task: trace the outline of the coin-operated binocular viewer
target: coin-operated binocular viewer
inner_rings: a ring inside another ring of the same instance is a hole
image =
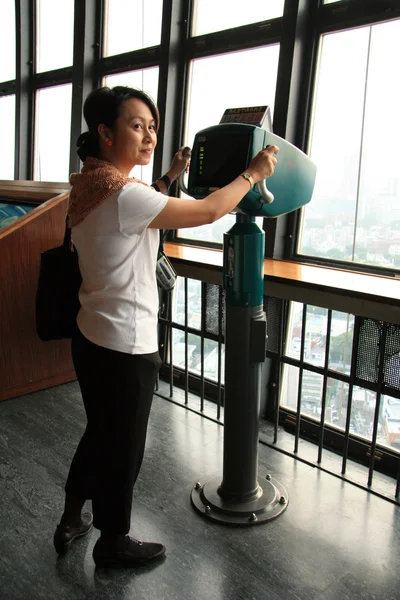
[[[240,174],[245,172],[252,158],[267,145],[276,145],[280,148],[274,173],[268,180],[255,185],[240,202],[235,210],[237,223],[224,235],[223,250],[223,285],[226,293],[224,440],[223,467],[223,481],[218,477],[205,483],[197,482],[191,494],[192,505],[202,514],[218,522],[246,525],[266,522],[280,515],[288,505],[288,495],[284,487],[274,479],[258,481],[258,444],[261,370],[266,354],[266,317],[263,307],[264,285],[263,269],[264,259],[264,233],[256,223],[256,216],[276,217],[302,207],[311,200],[317,168],[304,153],[283,139],[259,126],[239,123],[225,123],[202,130],[196,134],[193,146],[187,187],[182,185],[184,192],[195,198],[200,199],[229,183]]]

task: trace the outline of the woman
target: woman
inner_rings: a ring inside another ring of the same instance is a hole
[[[119,86],[112,89],[102,88],[93,91],[85,101],[84,114],[89,130],[78,139],[78,153],[83,163],[82,172],[71,176],[72,187],[68,211],[73,240],[78,252],[82,281],[80,293],[81,309],[77,318],[78,330],[72,341],[72,356],[87,416],[87,426],[73,458],[65,488],[65,509],[54,536],[54,545],[59,554],[65,553],[74,539],[86,534],[92,528],[92,514],[81,512],[86,499],[92,499],[94,526],[102,532],[94,547],[93,556],[97,566],[135,566],[162,556],[166,550],[162,544],[135,540],[129,536],[133,489],[142,461],[149,415],[157,373],[160,367],[157,338],[158,297],[155,271],[160,229],[184,228],[211,223],[230,212],[249,190],[249,181],[241,176],[203,200],[190,201],[168,196],[169,185],[188,167],[187,159],[178,151],[167,174],[150,187],[128,176],[135,165],[148,165],[157,142],[160,114],[151,99],[141,91]],[[258,153],[247,170],[255,183],[271,175],[275,169],[277,148],[273,146]]]

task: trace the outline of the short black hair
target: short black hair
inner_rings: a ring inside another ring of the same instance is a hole
[[[89,156],[98,157],[99,151],[99,142],[98,125],[103,124],[114,130],[116,120],[120,115],[122,105],[127,99],[136,98],[144,102],[148,107],[153,117],[156,124],[156,131],[158,131],[160,124],[160,118],[158,108],[150,96],[141,90],[125,86],[116,86],[112,88],[105,86],[94,90],[89,94],[84,103],[83,112],[89,131],[79,136],[77,143],[79,156],[83,162]]]

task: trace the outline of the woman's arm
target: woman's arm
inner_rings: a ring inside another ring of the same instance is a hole
[[[249,190],[249,182],[239,175],[235,180],[226,186],[212,193],[202,200],[191,200],[169,197],[166,205],[150,224],[149,228],[168,229],[174,229],[192,227],[212,223],[233,210]],[[269,146],[258,154],[251,162],[246,171],[252,176],[254,184],[272,175],[277,161],[274,155],[280,151],[276,146]]]

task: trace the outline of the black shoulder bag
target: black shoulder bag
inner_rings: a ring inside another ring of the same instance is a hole
[[[40,266],[35,308],[36,314],[36,329],[39,337],[43,341],[71,338],[77,327],[76,320],[80,305],[78,294],[82,279],[79,268],[77,251],[71,243],[71,230],[66,224],[63,245],[49,249],[41,253]]]

